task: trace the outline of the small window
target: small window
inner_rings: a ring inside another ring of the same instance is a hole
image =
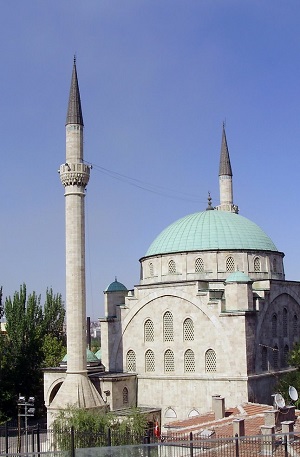
[[[287,337],[288,333],[288,313],[287,308],[283,308],[283,336],[286,337]]]
[[[164,314],[163,319],[163,333],[164,341],[172,341],[174,340],[173,325],[173,316],[171,312],[168,311]]]
[[[293,318],[293,332],[294,336],[297,336],[298,334],[298,318],[296,314],[295,314]]]
[[[261,270],[261,264],[260,259],[259,257],[255,257],[254,262],[254,272],[260,272]]]
[[[267,347],[263,346],[262,349],[262,371],[267,371],[268,369],[268,352]]]
[[[168,264],[168,270],[170,274],[176,274],[176,265],[174,260],[170,260]]]
[[[235,270],[235,266],[234,259],[232,257],[228,257],[226,261],[226,271],[229,272],[234,272]]]
[[[184,357],[184,371],[187,372],[195,372],[195,359],[194,352],[190,349],[189,349],[185,352]]]
[[[154,276],[154,269],[153,264],[151,261],[149,264],[149,276],[152,277]]]
[[[154,328],[153,321],[149,319],[147,319],[144,325],[144,341],[146,342],[150,342],[154,341]]]
[[[183,340],[186,341],[193,341],[194,339],[194,325],[192,319],[188,318],[184,320],[183,327]]]
[[[278,347],[276,344],[273,348],[273,368],[276,369],[278,368],[279,352]]]
[[[277,337],[277,315],[275,314],[273,314],[272,319],[272,337]]]
[[[165,351],[164,358],[164,366],[165,372],[173,372],[175,371],[174,360],[174,354],[172,350],[169,349]]]
[[[126,360],[127,371],[130,372],[135,372],[136,370],[136,355],[134,351],[133,350],[129,350],[127,353]]]
[[[195,261],[195,272],[198,273],[204,272],[204,263],[202,258],[197,258]]]
[[[154,352],[150,349],[146,351],[145,358],[145,371],[148,372],[154,372],[155,370],[155,361]]]
[[[273,272],[276,273],[277,273],[277,260],[275,257],[273,260]]]
[[[217,370],[217,365],[216,354],[214,350],[212,349],[210,349],[206,351],[205,358],[205,371],[208,372],[216,372]]]
[[[123,389],[123,404],[127,404],[128,402],[128,389],[129,388],[125,387]]]

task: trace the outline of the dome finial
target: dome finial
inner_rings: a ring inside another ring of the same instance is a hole
[[[115,276],[115,282],[117,282],[117,276]]]
[[[208,205],[206,209],[207,210],[213,210],[214,208],[212,206],[212,200],[209,190],[208,193]]]

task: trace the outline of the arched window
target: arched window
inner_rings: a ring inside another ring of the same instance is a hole
[[[197,258],[195,261],[195,272],[197,273],[204,272],[204,263],[202,258]]]
[[[123,404],[127,404],[128,402],[128,389],[129,388],[125,387],[123,389]]]
[[[288,333],[288,313],[287,308],[283,308],[283,336],[286,337],[287,337]]]
[[[267,371],[268,369],[268,352],[267,347],[263,346],[262,349],[262,371]]]
[[[275,314],[273,314],[272,319],[272,337],[277,337],[277,315]]]
[[[149,342],[154,341],[154,328],[153,321],[149,319],[148,318],[145,322],[144,327],[144,340],[145,342]]]
[[[155,370],[155,361],[154,352],[150,349],[146,351],[145,356],[145,371],[148,372],[154,372]]]
[[[298,335],[298,318],[296,314],[295,314],[293,318],[293,335],[296,336]]]
[[[277,260],[275,257],[273,260],[273,272],[276,273],[277,273]]]
[[[276,369],[278,368],[279,352],[278,347],[276,344],[273,348],[273,368]]]
[[[169,349],[165,351],[164,358],[164,368],[165,372],[174,372],[175,368],[174,363],[174,354],[172,350]]]
[[[176,265],[174,260],[170,260],[168,264],[168,270],[170,274],[176,274]]]
[[[150,277],[153,277],[154,275],[154,269],[153,264],[151,261],[149,264],[149,273]]]
[[[187,372],[195,372],[195,359],[194,352],[190,349],[189,349],[185,352],[184,357],[184,371]]]
[[[172,341],[174,340],[173,325],[173,316],[171,312],[168,311],[164,313],[163,320],[163,331],[164,341]]]
[[[208,372],[216,372],[217,370],[217,365],[216,354],[214,350],[212,349],[208,349],[205,354],[205,371]]]
[[[254,272],[260,272],[261,270],[261,264],[260,259],[259,257],[255,257],[254,262]]]
[[[169,407],[166,411],[164,415],[165,418],[177,418],[177,416],[176,411],[172,408]]]
[[[133,350],[129,350],[127,353],[126,358],[126,363],[127,371],[130,372],[135,372],[136,370],[136,355],[134,351]]]
[[[226,261],[226,272],[234,272],[235,270],[235,265],[233,257],[228,257]]]
[[[194,339],[194,327],[193,320],[189,318],[186,318],[183,324],[183,340],[186,341],[193,341]]]
[[[290,346],[286,345],[284,347],[284,366],[288,366],[289,364],[288,360],[289,356],[289,347]]]

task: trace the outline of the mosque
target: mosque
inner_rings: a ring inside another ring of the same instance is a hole
[[[161,410],[161,419],[163,423],[176,419],[184,419],[211,410],[212,397],[225,398],[226,407],[232,407],[247,401],[271,404],[275,385],[280,375],[290,371],[287,356],[294,343],[299,342],[300,294],[300,282],[285,280],[283,259],[284,255],[260,227],[238,213],[238,207],[233,200],[233,177],[225,129],[223,125],[219,173],[220,205],[213,207],[209,196],[207,208],[203,211],[188,215],[176,221],[162,231],[154,240],[140,260],[140,282],[131,291],[115,279],[104,292],[105,315],[101,320],[101,365],[87,367],[81,344],[81,366],[76,366],[76,336],[67,326],[68,346],[75,368],[67,368],[66,374],[45,373],[45,402],[48,410],[60,408],[60,385],[68,378],[70,383],[65,389],[65,394],[72,390],[72,383],[76,373],[81,372],[79,386],[86,377],[96,389],[88,388],[91,407],[109,407],[113,410],[136,406]],[[77,110],[77,116],[69,116],[67,127],[71,132],[82,130],[83,126],[78,84],[73,91],[78,97],[69,110]],[[82,183],[62,177],[73,189]],[[67,176],[72,165],[65,163],[62,170]],[[78,405],[85,405],[84,386]],[[78,305],[67,303],[67,310]],[[77,223],[82,226],[83,213]],[[80,319],[84,323],[85,315],[82,311]]]

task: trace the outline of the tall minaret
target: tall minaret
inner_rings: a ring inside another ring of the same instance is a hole
[[[73,68],[66,123],[66,161],[60,168],[60,178],[65,190],[65,219],[66,241],[66,307],[67,329],[67,370],[65,379],[53,401],[50,406],[51,410],[61,409],[69,405],[74,405],[86,408],[102,407],[105,403],[87,375],[86,348],[86,296],[85,273],[85,212],[84,205],[85,191],[90,175],[90,167],[83,163],[83,120],[75,57]]]
[[[220,201],[220,205],[215,208],[219,210],[232,212],[238,213],[238,207],[233,204],[233,198],[232,171],[229,154],[226,136],[224,123],[223,122],[221,149],[220,159],[219,174]]]

